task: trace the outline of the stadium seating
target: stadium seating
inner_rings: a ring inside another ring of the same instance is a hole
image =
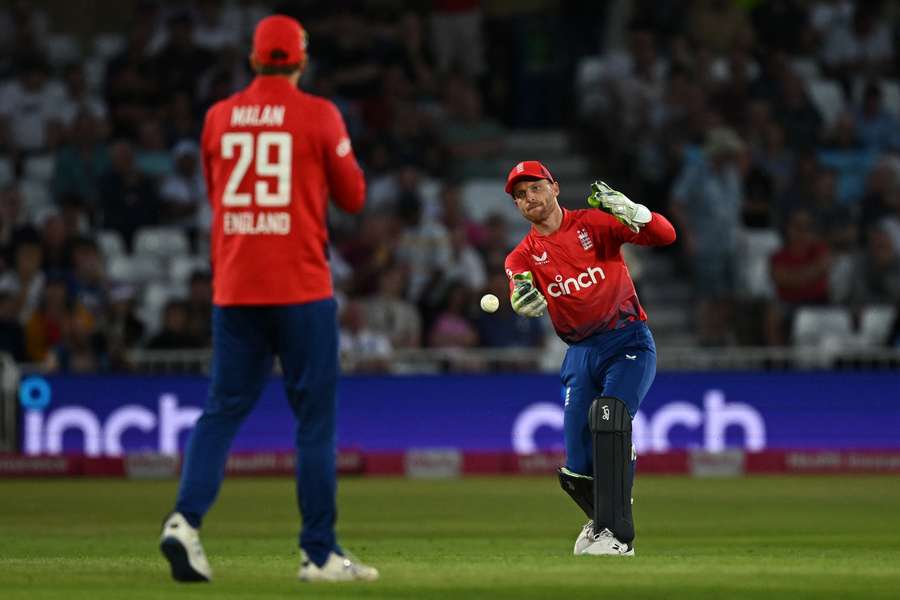
[[[886,342],[897,313],[895,307],[887,305],[871,305],[863,308],[860,318],[860,324],[859,341],[863,344],[870,347],[879,346],[883,346]]]
[[[210,265],[207,256],[203,255],[185,255],[183,256],[177,256],[172,259],[169,266],[169,280],[174,284],[185,284],[194,272],[201,271],[210,271]]]
[[[134,243],[134,253],[139,256],[150,256],[167,260],[177,256],[182,256],[188,254],[190,245],[186,234],[182,229],[175,227],[156,226],[140,228],[135,234]]]
[[[159,281],[167,279],[163,262],[158,257],[137,255],[133,256],[122,254],[110,257],[107,261],[107,274],[110,280],[117,283],[128,283],[138,285],[142,285],[148,282]]]
[[[51,154],[33,155],[25,159],[23,167],[23,173],[25,178],[49,186],[53,179],[55,167],[55,157]]]
[[[97,233],[96,240],[102,254],[107,261],[113,257],[121,256],[125,254],[125,245],[122,237],[117,231],[111,230],[102,230]]]
[[[807,81],[807,91],[813,104],[822,116],[826,130],[833,126],[842,113],[847,109],[843,92],[840,86],[836,81],[825,79],[812,79]]]
[[[174,285],[168,282],[151,282],[144,289],[137,313],[139,317],[146,326],[150,336],[160,329],[164,308],[169,301],[176,299],[184,299],[187,295],[186,286]]]
[[[802,307],[797,310],[794,318],[792,332],[792,339],[795,346],[806,347],[822,347],[828,344],[830,340],[837,339],[847,340],[851,338],[853,332],[851,315],[849,309],[842,307]]]

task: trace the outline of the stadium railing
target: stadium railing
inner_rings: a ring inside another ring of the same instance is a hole
[[[719,370],[745,370],[756,371],[779,370],[877,369],[900,369],[900,348],[856,348],[844,350],[827,348],[763,347],[711,348],[683,347],[658,348],[658,369],[663,370],[690,371]],[[559,368],[560,360],[547,361],[547,350],[540,348],[455,348],[451,349],[418,348],[398,350],[378,360],[379,368],[366,368],[372,362],[370,357],[350,354],[342,357],[343,372],[384,371],[397,374],[461,372],[532,371],[556,372]],[[205,372],[209,364],[210,352],[205,350],[175,351],[159,351],[137,350],[130,354],[131,363],[138,372]]]

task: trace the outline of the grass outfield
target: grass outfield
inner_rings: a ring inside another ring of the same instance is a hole
[[[0,480],[0,596],[4,599],[284,598],[641,598],[897,598],[900,594],[900,479],[893,477],[699,479],[639,477],[634,508],[638,534],[635,558],[572,557],[572,545],[584,519],[559,488],[554,478],[473,478],[456,481],[413,481],[398,479],[346,479],[341,482],[339,532],[348,549],[380,568],[383,579],[374,584],[306,585],[296,581],[295,517],[292,481],[285,479],[233,479],[226,482],[220,499],[204,525],[203,540],[216,576],[213,585],[175,585],[156,546],[159,523],[174,497],[176,482],[136,482],[101,480]]]

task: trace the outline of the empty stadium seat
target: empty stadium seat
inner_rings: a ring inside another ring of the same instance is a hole
[[[201,271],[210,271],[209,259],[204,255],[188,255],[173,258],[169,266],[169,280],[175,284],[182,284],[186,283],[194,272]]]
[[[795,346],[817,347],[826,342],[832,343],[836,340],[846,340],[847,346],[852,346],[854,341],[851,315],[849,309],[842,307],[801,307],[795,314],[792,331],[792,339]]]
[[[189,243],[187,235],[182,229],[175,227],[145,227],[140,229],[135,233],[134,244],[134,251],[137,256],[153,256],[167,259],[189,254]]]
[[[127,42],[125,35],[118,33],[104,33],[95,35],[93,45],[93,55],[97,58],[107,61],[125,49]]]
[[[120,233],[114,230],[101,230],[96,235],[96,239],[101,252],[107,260],[115,256],[121,256],[125,254],[125,245],[122,237]]]
[[[52,154],[33,155],[24,160],[23,173],[25,178],[44,183],[45,185],[49,185],[53,178],[55,169],[55,158]]]
[[[741,259],[738,266],[738,296],[747,299],[767,299],[774,297],[774,287],[770,272],[770,257],[781,245],[780,235],[774,229],[763,229],[761,230],[742,230],[740,238],[739,255]]]
[[[859,338],[864,345],[873,346],[881,346],[885,344],[894,323],[897,313],[895,307],[888,305],[871,305],[863,308],[861,313]]]
[[[53,200],[46,183],[39,180],[29,179],[24,179],[19,186],[20,191],[22,195],[22,208],[27,215],[30,221],[35,221],[42,212],[53,205]]]
[[[846,109],[846,105],[842,89],[839,84],[835,81],[827,79],[812,79],[807,81],[807,90],[811,101],[823,118],[826,128],[832,127],[839,117]]]
[[[167,274],[163,263],[158,257],[137,255],[133,256],[124,254],[107,258],[107,273],[110,280],[119,283],[129,283],[140,285],[150,282],[165,280]]]
[[[167,303],[171,300],[179,300],[187,298],[187,289],[183,286],[174,286],[168,283],[152,282],[145,287],[137,313],[151,335],[160,329],[162,322],[163,312]]]

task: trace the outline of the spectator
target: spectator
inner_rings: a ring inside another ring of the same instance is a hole
[[[891,114],[884,110],[881,86],[875,82],[868,82],[864,88],[862,105],[856,113],[855,119],[857,136],[863,147],[880,151],[891,150],[900,150],[900,127],[895,119]]]
[[[7,291],[15,296],[18,315],[21,323],[26,325],[40,303],[46,282],[46,277],[41,269],[43,258],[42,248],[36,232],[30,228],[22,231],[14,243],[14,268],[0,276],[0,289]]]
[[[350,301],[341,310],[339,344],[342,364],[347,370],[356,371],[373,371],[384,370],[388,367],[390,356],[393,350],[390,339],[385,333],[373,330],[367,323],[365,310],[361,303],[354,301]]]
[[[421,318],[415,306],[405,299],[407,287],[406,269],[399,265],[394,265],[383,272],[379,280],[377,293],[365,301],[366,319],[373,331],[387,336],[393,348],[413,348],[422,346]]]
[[[890,234],[881,227],[875,226],[868,231],[866,250],[859,253],[856,266],[853,270],[850,303],[857,307],[866,304],[878,304],[891,305],[900,304],[900,252],[894,244]]]
[[[43,258],[42,269],[44,273],[57,276],[64,276],[70,267],[70,241],[63,217],[59,210],[53,208],[48,210],[40,217],[40,234]]]
[[[8,353],[17,362],[25,362],[27,358],[25,350],[25,339],[24,330],[18,318],[16,297],[7,290],[0,288],[0,352]]]
[[[164,133],[161,122],[152,118],[141,123],[139,127],[139,142],[136,149],[135,160],[137,168],[141,173],[154,180],[160,180],[173,173],[173,158],[166,146]]]
[[[48,280],[45,287],[38,307],[31,315],[25,325],[26,347],[26,354],[29,362],[42,363],[48,359],[50,351],[62,340],[68,321],[70,310],[78,308],[70,299],[66,282],[62,279],[57,278]]]
[[[210,273],[206,271],[195,271],[190,277],[187,301],[187,327],[189,335],[196,340],[199,346],[211,348],[212,301],[212,285]]]
[[[131,285],[120,284],[111,289],[109,297],[109,312],[105,321],[105,336],[107,341],[110,365],[111,369],[115,371],[129,370],[130,366],[127,355],[129,349],[137,347],[143,338],[145,330],[143,323],[135,316],[134,289]]]
[[[134,150],[129,142],[120,140],[112,145],[110,150],[111,162],[111,169],[99,182],[102,221],[103,228],[117,230],[122,236],[127,246],[131,247],[133,235],[138,228],[156,223],[159,212],[159,203],[156,190],[152,181],[147,178],[136,168]]]
[[[731,129],[719,128],[710,131],[701,157],[684,167],[673,187],[671,213],[680,225],[679,230],[684,252],[694,275],[694,293],[698,296],[696,320],[701,344],[721,344],[726,342],[736,256],[737,232],[740,224],[742,203],[742,175],[740,163],[745,145]]]
[[[443,225],[438,222],[423,219],[421,202],[417,196],[406,195],[400,198],[398,215],[405,227],[402,233],[396,249],[396,257],[410,266],[410,282],[409,299],[418,300],[422,294],[428,281],[437,273],[442,271],[449,263],[451,255],[451,245],[449,235]]]
[[[107,110],[106,105],[102,98],[96,95],[88,88],[83,64],[73,63],[66,67],[64,73],[64,82],[65,88],[64,95],[57,108],[62,124],[67,128],[71,127],[74,120],[80,115],[87,115],[97,122],[104,122],[107,118]]]
[[[480,77],[485,71],[484,49],[482,27],[482,12],[480,0],[435,0],[431,20],[430,37],[439,72],[444,75],[456,71],[463,73],[467,78],[474,79]]]
[[[483,258],[467,240],[466,232],[463,227],[457,227],[449,232],[451,252],[449,262],[444,270],[444,277],[448,280],[454,280],[460,282],[472,291],[481,289],[486,285],[487,276]]]
[[[166,221],[180,226],[192,234],[197,230],[209,230],[211,223],[211,215],[206,193],[206,188],[199,162],[199,149],[193,141],[183,140],[176,145],[171,154],[175,166],[174,171],[163,180],[159,189]]]
[[[57,151],[52,187],[57,200],[70,196],[75,196],[89,202],[91,206],[96,208],[99,192],[99,180],[110,168],[109,149],[103,139],[103,124],[87,112],[75,115],[70,124],[68,142]]]
[[[829,302],[829,274],[831,266],[831,256],[827,244],[818,238],[815,231],[813,218],[807,211],[797,210],[788,217],[785,229],[785,238],[783,247],[770,258],[771,275],[776,289],[776,302],[772,304],[767,312],[766,323],[766,337],[770,345],[784,345],[796,307],[803,305],[820,305]]]
[[[97,331],[96,321],[90,313],[75,303],[69,307],[66,313],[62,339],[54,347],[44,366],[50,371],[57,371],[65,373],[92,373],[104,371],[107,367],[105,340]]]
[[[428,345],[437,348],[465,348],[478,346],[478,332],[467,317],[466,312],[471,303],[471,294],[464,285],[455,282],[450,284],[446,292],[443,309],[438,315],[428,333]]]
[[[177,92],[186,92],[192,96],[196,93],[196,85],[205,69],[215,62],[211,54],[194,43],[193,30],[193,20],[188,10],[181,10],[171,15],[167,21],[165,44],[155,58],[154,71],[164,97],[168,97]]]
[[[790,71],[785,71],[780,80],[781,92],[776,101],[775,110],[778,120],[784,131],[788,146],[795,151],[808,149],[817,145],[820,140],[823,121],[821,116],[808,97],[802,80]]]
[[[462,188],[459,184],[451,182],[444,182],[440,192],[440,212],[443,225],[449,231],[462,227],[465,231],[467,241],[478,249],[484,245],[486,235],[484,225],[473,219],[467,214],[462,197]]]
[[[52,148],[59,142],[60,124],[60,107],[65,97],[63,89],[58,82],[50,80],[47,66],[40,59],[32,58],[18,63],[18,78],[0,87],[0,117],[7,118],[13,146],[20,151],[31,153],[44,151]]]
[[[852,22],[849,26],[840,24],[832,29],[822,46],[821,58],[831,75],[843,80],[849,89],[849,84],[854,76],[876,76],[886,73],[890,67],[894,56],[894,51],[890,27],[881,17],[881,2],[856,2]]]
[[[81,238],[74,241],[72,249],[72,279],[70,285],[71,294],[77,303],[91,313],[97,321],[102,322],[108,310],[109,294],[108,285],[104,268],[104,262],[96,242],[89,238]]]
[[[449,115],[440,132],[440,138],[453,162],[458,176],[463,179],[481,176],[492,177],[502,170],[496,156],[504,147],[504,129],[499,123],[483,114],[482,99],[474,86],[457,78],[447,83],[445,104]]]
[[[818,152],[819,162],[837,172],[837,191],[839,202],[847,204],[854,204],[859,202],[864,195],[866,178],[877,160],[877,152],[873,149],[867,149],[861,145],[857,136],[854,120],[850,113],[842,113],[825,139],[826,145]]]
[[[17,232],[27,225],[28,221],[27,216],[22,209],[22,195],[18,186],[14,184],[0,188],[0,243],[1,255],[9,254],[9,257],[2,257],[4,268],[8,266],[11,262],[14,239]],[[0,273],[4,269],[0,268]]]
[[[171,300],[166,304],[163,315],[162,329],[149,340],[146,347],[151,350],[175,350],[197,348],[204,345],[190,333],[188,320],[189,316],[187,303],[181,300]]]

